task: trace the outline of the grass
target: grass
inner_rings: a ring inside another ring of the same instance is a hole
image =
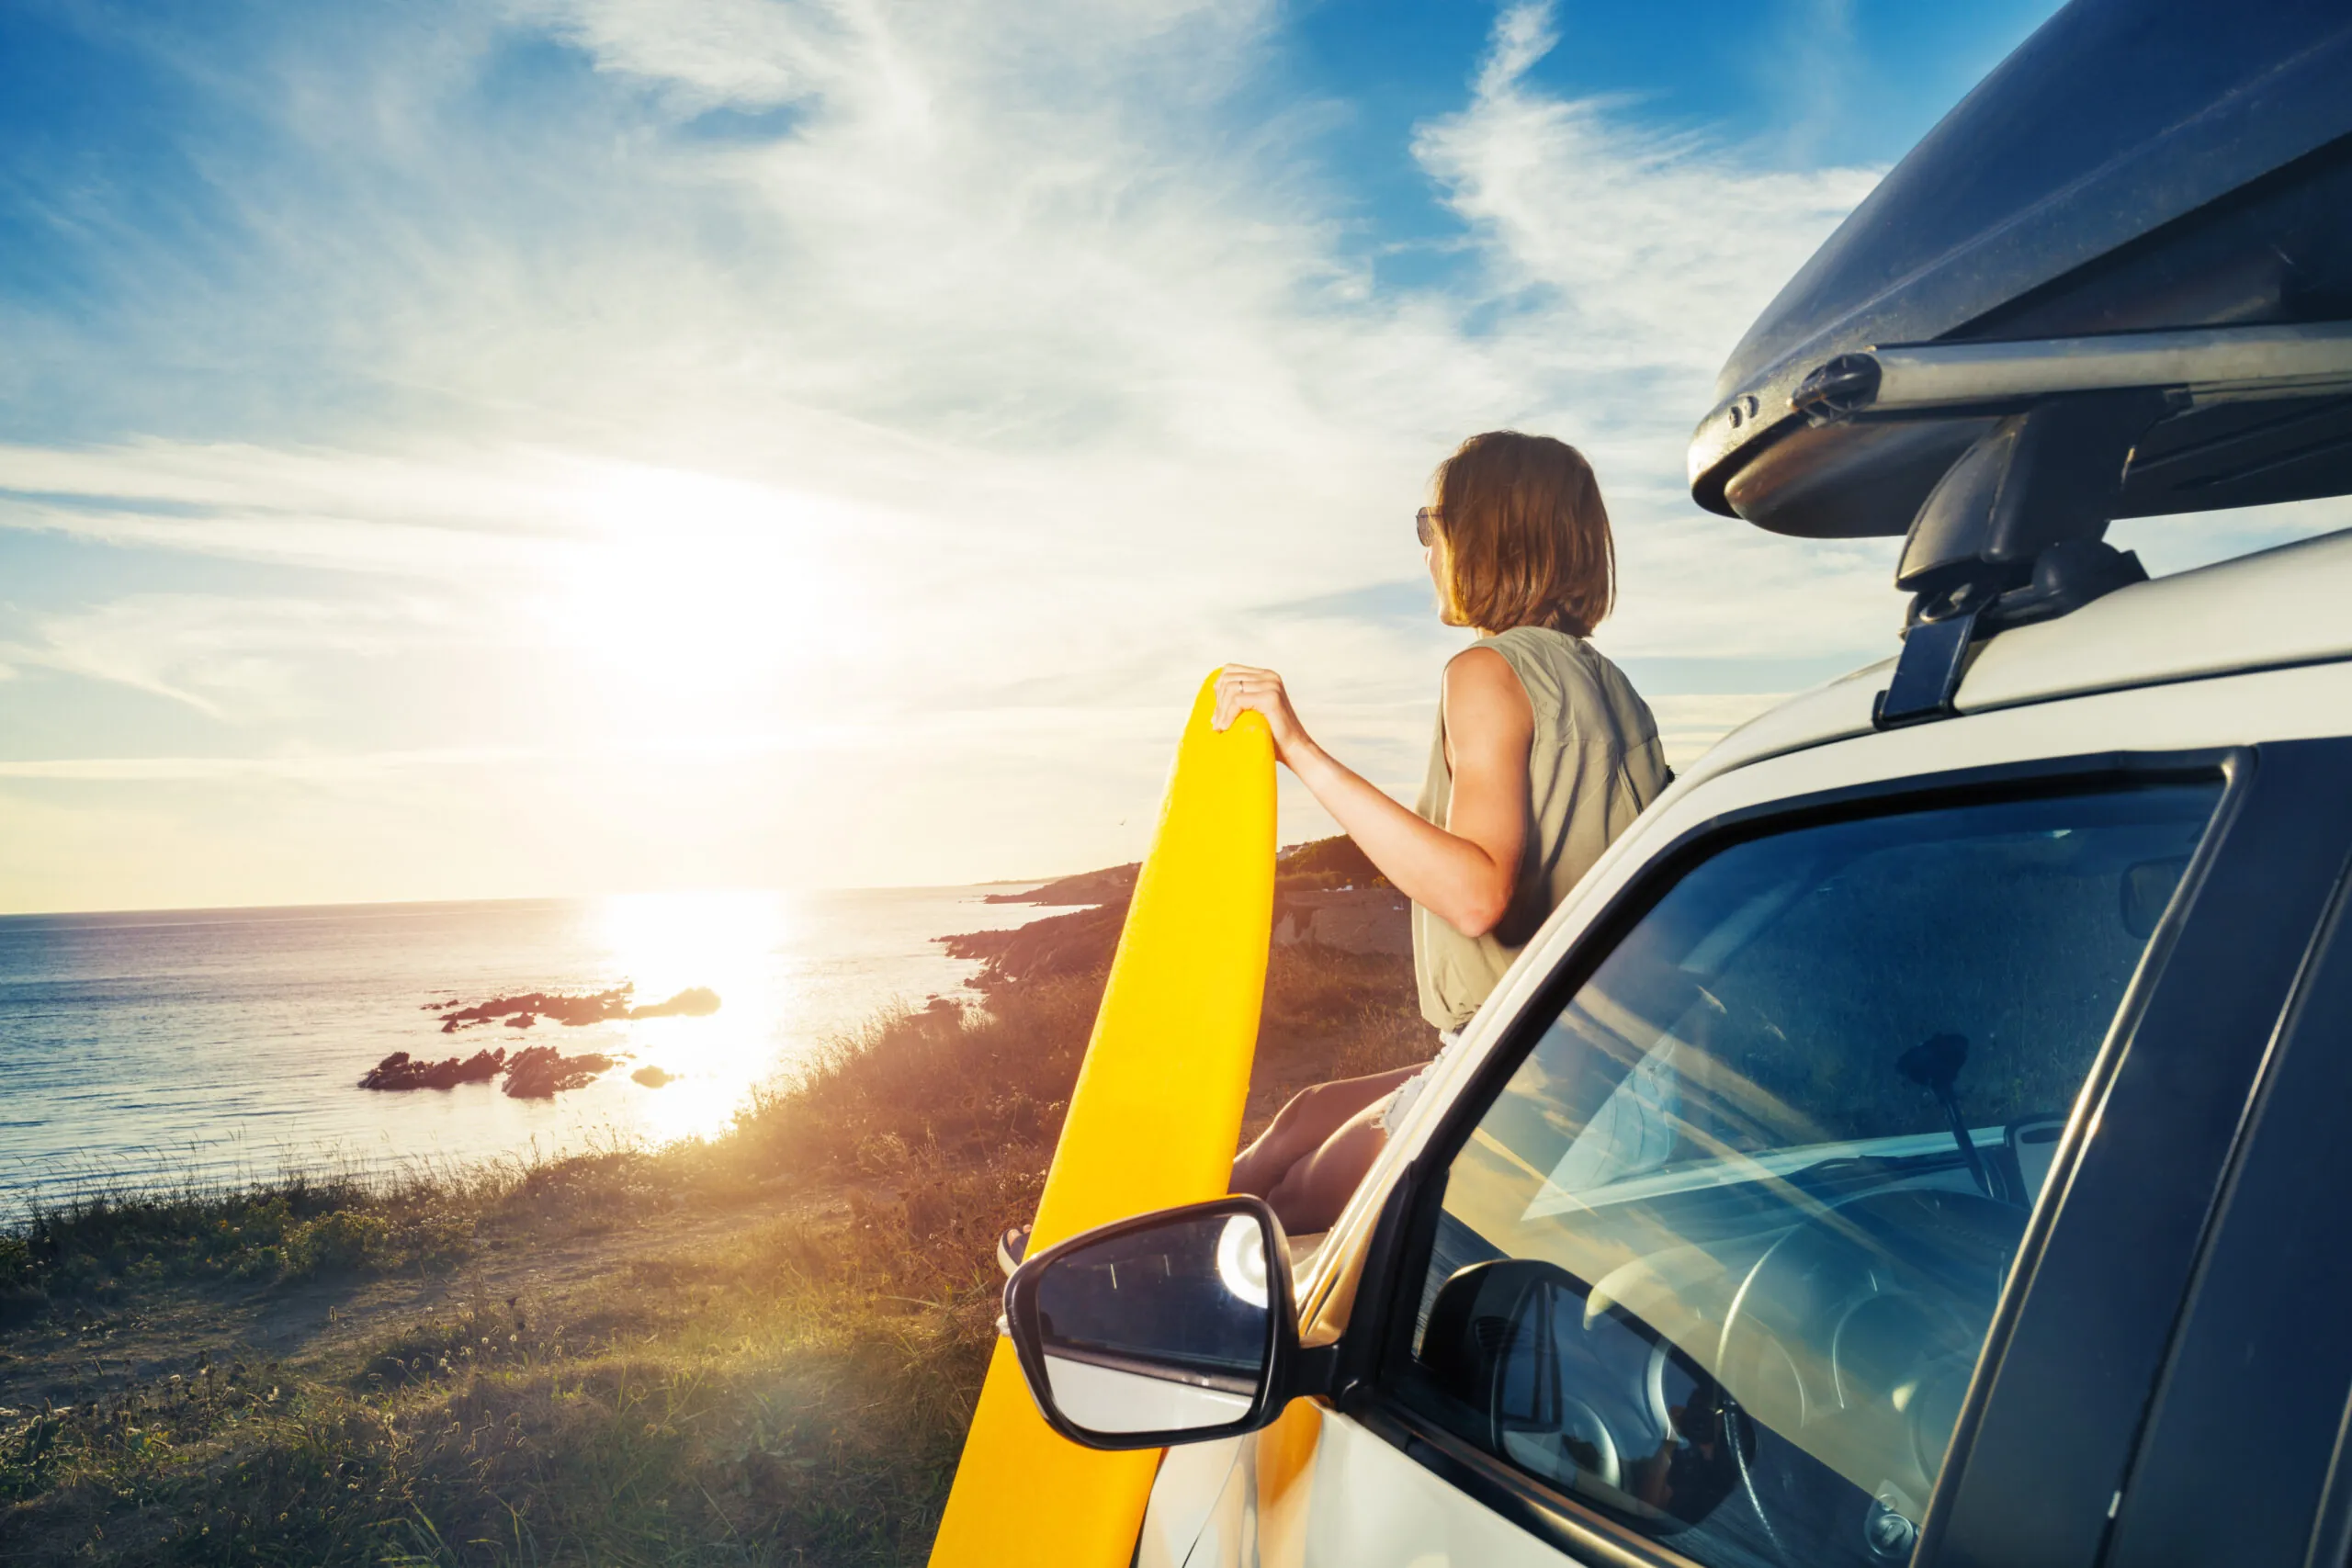
[[[0,1563],[909,1564],[925,1557],[991,1342],[999,1292],[992,1238],[1032,1212],[1100,995],[1100,973],[1000,987],[983,1008],[941,1008],[888,1017],[745,1107],[729,1134],[711,1142],[398,1181],[293,1179],[237,1190],[95,1196],[53,1205],[0,1240]],[[1251,1100],[1257,1121],[1304,1083],[1418,1060],[1429,1049],[1401,961],[1291,948],[1274,953]]]

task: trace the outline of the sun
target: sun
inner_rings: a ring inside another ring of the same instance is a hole
[[[604,680],[636,696],[659,694],[666,706],[733,697],[804,665],[847,635],[854,591],[829,542],[834,507],[822,501],[752,483],[682,470],[630,467],[604,470],[575,496],[571,509],[589,527],[571,546],[541,611],[549,637]]]

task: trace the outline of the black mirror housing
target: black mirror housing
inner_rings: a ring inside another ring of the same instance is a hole
[[[1238,1195],[1152,1213],[1083,1233],[1024,1260],[1004,1288],[1005,1324],[1037,1408],[1051,1427],[1075,1443],[1102,1450],[1159,1448],[1238,1436],[1268,1426],[1294,1397],[1328,1391],[1333,1353],[1301,1350],[1287,1237],[1272,1210],[1257,1197]]]

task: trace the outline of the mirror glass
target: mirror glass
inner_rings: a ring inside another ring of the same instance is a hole
[[[1105,1434],[1203,1430],[1240,1422],[1250,1412],[1269,1367],[1274,1317],[1270,1300],[1270,1237],[1261,1220],[1252,1215],[1212,1214],[1137,1229],[1074,1250],[1045,1264],[1036,1287],[1037,1329],[1053,1404],[1063,1417],[1079,1427]]]

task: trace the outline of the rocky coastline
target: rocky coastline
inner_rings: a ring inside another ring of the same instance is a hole
[[[388,1092],[453,1089],[503,1078],[502,1093],[515,1099],[544,1099],[590,1084],[626,1058],[592,1051],[568,1055],[553,1046],[535,1045],[510,1051],[503,1047],[479,1050],[469,1056],[426,1059],[401,1050],[388,1055],[356,1082],[361,1089]],[[518,1030],[533,1028],[543,1019],[571,1028],[605,1021],[712,1015],[720,1009],[720,998],[710,987],[691,987],[657,1004],[635,1004],[633,984],[626,982],[605,990],[577,994],[534,991],[468,1004],[460,998],[426,1004],[420,1010],[438,1015],[443,1034],[497,1021]],[[647,1088],[662,1088],[676,1076],[652,1066],[632,1072],[632,1080]]]
[[[1048,881],[1025,892],[990,895],[986,902],[1082,907],[1011,929],[952,934],[936,939],[951,955],[984,965],[972,984],[986,994],[1022,985],[1085,975],[1105,967],[1115,950],[1140,868],[1131,863]],[[1350,840],[1340,837],[1286,847],[1277,856],[1273,936],[1276,946],[1308,945],[1340,953],[1396,957],[1410,953],[1409,904]]]
[[[608,990],[582,994],[531,992],[464,1006],[459,1000],[425,1004],[422,1010],[439,1013],[441,1032],[449,1033],[497,1021],[516,1029],[528,1029],[543,1019],[569,1027],[581,1027],[598,1022],[682,1016],[707,1017],[719,1010],[720,999],[709,987],[691,987],[659,1003],[637,1006],[633,1001],[634,985],[626,982]]]

